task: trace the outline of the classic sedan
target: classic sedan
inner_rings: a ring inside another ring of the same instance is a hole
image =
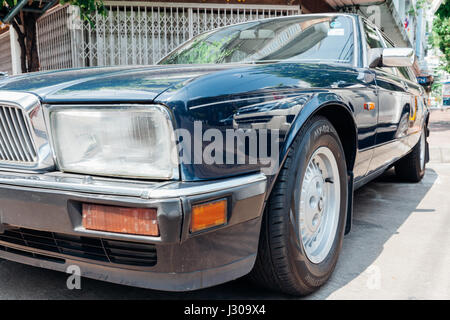
[[[418,182],[423,178],[428,157],[428,111],[424,104],[423,93],[411,70],[414,59],[413,49],[396,48],[382,31],[360,16],[347,14],[317,14],[264,19],[225,27],[202,34],[180,46],[154,66],[73,69],[13,76],[0,81],[0,258],[66,272],[78,267],[82,276],[128,285],[170,291],[187,291],[216,285],[247,275],[258,284],[293,295],[308,295],[325,283],[335,268],[344,237],[351,229],[354,190],[393,167],[403,181]]]

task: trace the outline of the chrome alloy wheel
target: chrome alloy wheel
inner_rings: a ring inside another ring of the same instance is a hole
[[[319,147],[313,154],[310,159],[306,169],[300,191],[299,214],[300,234],[305,252],[308,259],[313,263],[317,264],[322,262],[326,258],[330,251],[336,235],[340,211],[340,203],[341,199],[339,169],[334,155],[330,149],[326,147]]]
[[[425,160],[426,148],[426,144],[425,133],[422,133],[421,137],[420,138],[420,169],[422,172],[425,168]]]

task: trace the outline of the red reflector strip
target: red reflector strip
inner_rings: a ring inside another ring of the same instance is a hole
[[[89,204],[82,204],[82,216],[83,214],[82,224],[85,229],[110,232],[140,235],[155,236],[159,236],[159,230],[157,222],[157,209],[141,208],[129,208]]]

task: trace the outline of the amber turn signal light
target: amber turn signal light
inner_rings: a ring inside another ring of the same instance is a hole
[[[227,199],[221,199],[215,201],[199,204],[193,205],[192,208],[191,222],[190,229],[191,233],[197,232],[203,230],[217,226],[227,224]]]
[[[141,208],[131,208],[89,204],[82,204],[82,224],[85,229],[110,232],[150,236],[159,236],[159,230],[157,222],[157,209]]]
[[[375,103],[371,102],[366,103],[364,105],[364,109],[367,110],[374,110],[376,106],[375,107]]]

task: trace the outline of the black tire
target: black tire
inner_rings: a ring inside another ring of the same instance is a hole
[[[342,245],[345,226],[347,207],[347,172],[344,152],[336,130],[326,118],[317,116],[307,122],[295,139],[269,198],[263,218],[258,254],[254,269],[250,275],[250,279],[270,289],[293,295],[306,295],[315,291],[327,281],[335,268]],[[299,232],[298,224],[294,221],[298,216],[295,201],[295,190],[299,190],[302,182],[307,165],[311,156],[320,146],[326,146],[332,151],[338,165],[340,182],[340,203],[337,231],[331,249],[323,262],[315,264],[310,261],[305,252]],[[294,214],[290,215],[291,209]]]
[[[426,148],[427,144],[426,139],[426,130],[422,130],[422,136],[425,140],[425,144],[421,144],[421,139],[415,146],[411,152],[401,159],[395,164],[395,171],[398,178],[404,181],[416,183],[420,182],[423,178],[426,170],[426,162],[425,160],[422,167],[420,158],[422,150],[422,146]],[[426,149],[425,151],[425,158],[426,156]]]

